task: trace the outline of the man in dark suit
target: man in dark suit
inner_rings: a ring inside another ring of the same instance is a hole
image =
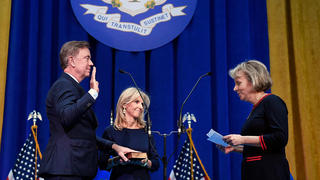
[[[117,145],[112,142],[96,137],[97,119],[91,107],[98,96],[99,90],[99,84],[95,77],[97,68],[93,67],[90,83],[90,90],[86,93],[79,83],[85,78],[90,76],[91,68],[93,65],[88,42],[82,41],[70,41],[63,45],[60,52],[60,63],[64,72],[58,80],[53,84],[48,93],[46,101],[47,116],[50,124],[50,137],[42,160],[39,174],[47,180],[89,180],[94,178],[97,171],[98,152],[97,147],[105,149],[114,149],[126,162],[127,158],[124,155],[129,152],[134,152],[131,149]]]

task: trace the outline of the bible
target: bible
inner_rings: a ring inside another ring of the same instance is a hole
[[[128,159],[142,159],[140,160],[147,158],[147,153],[139,152],[129,152],[131,153],[127,153],[126,156]]]
[[[147,153],[141,152],[130,152],[125,155],[129,160],[126,162],[123,161],[120,156],[116,156],[108,159],[107,168],[105,169],[110,170],[115,166],[124,165],[132,164],[131,165],[145,166],[144,163],[141,162],[141,160],[146,159],[148,158]]]

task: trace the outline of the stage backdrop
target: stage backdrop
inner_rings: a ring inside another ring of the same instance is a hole
[[[246,102],[241,102],[233,91],[234,82],[228,75],[228,70],[246,59],[257,59],[269,66],[268,34],[266,4],[265,0],[258,1],[254,0],[199,0],[193,19],[184,32],[171,42],[161,47],[151,51],[133,53],[115,50],[100,43],[87,34],[77,21],[67,0],[51,1],[36,0],[28,1],[12,0],[12,8],[7,71],[6,89],[0,159],[0,179],[5,179],[13,165],[17,154],[26,139],[31,123],[26,121],[27,115],[34,109],[41,112],[44,121],[39,126],[39,137],[40,147],[43,152],[49,137],[49,129],[45,109],[45,100],[47,92],[52,84],[61,74],[58,57],[59,49],[64,42],[72,40],[86,40],[90,42],[91,46],[92,59],[97,68],[97,79],[100,84],[100,93],[94,108],[99,120],[98,135],[102,134],[103,130],[109,123],[110,110],[114,108],[119,95],[123,89],[133,85],[128,76],[119,73],[117,69],[122,69],[132,73],[139,86],[149,94],[151,98],[150,112],[152,123],[152,129],[165,133],[176,130],[178,115],[181,104],[200,75],[211,71],[213,76],[204,78],[186,104],[183,112],[193,113],[197,119],[197,123],[193,124],[193,138],[199,154],[210,177],[217,180],[237,180],[240,176],[240,169],[241,154],[225,155],[217,150],[214,145],[206,140],[206,133],[212,128],[224,134],[233,133],[239,133],[242,125],[252,106]],[[177,138],[173,135],[168,137],[167,150],[168,155],[173,153]],[[159,155],[163,156],[163,139],[154,134]],[[162,179],[162,164],[159,170],[151,175],[153,179]],[[177,158],[177,153],[169,160],[168,174],[173,164],[173,160]],[[81,84],[87,89],[90,81],[86,80]]]

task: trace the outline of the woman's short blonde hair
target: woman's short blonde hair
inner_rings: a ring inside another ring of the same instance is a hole
[[[137,89],[133,87],[131,87],[126,89],[121,93],[121,94],[118,100],[116,110],[116,116],[115,120],[114,125],[115,128],[121,130],[123,127],[124,122],[125,118],[125,113],[123,113],[124,107],[124,105],[128,104],[133,101],[137,99],[140,95]],[[139,89],[144,100],[146,104],[144,106],[144,110],[149,107],[150,103],[150,100],[148,95]],[[144,113],[141,113],[140,117],[139,117],[136,119],[139,125],[144,128],[146,127],[146,122],[144,119]]]
[[[268,71],[265,65],[259,61],[255,60],[248,60],[250,61],[243,62],[239,64],[234,68],[230,70],[229,69],[229,74],[234,80],[238,75],[239,77],[239,72],[244,72],[247,77],[248,81],[252,83],[254,89],[258,92],[262,91],[266,91],[271,88],[272,84],[272,80]]]

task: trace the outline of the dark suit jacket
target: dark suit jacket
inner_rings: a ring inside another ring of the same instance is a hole
[[[68,74],[63,73],[59,79],[55,82],[49,91],[47,96],[46,103],[47,116],[50,124],[50,138],[40,165],[40,176],[45,176],[46,174],[55,175],[95,176],[97,171],[97,162],[98,158],[97,153],[97,146],[95,130],[97,126],[97,120],[91,106],[95,101],[89,93],[84,91],[82,87],[73,79]],[[108,144],[108,148],[112,145]]]

